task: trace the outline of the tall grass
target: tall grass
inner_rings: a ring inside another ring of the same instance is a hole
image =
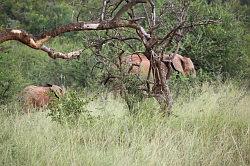
[[[153,99],[148,99],[138,105],[140,111],[137,115],[121,114],[117,115],[117,111],[125,112],[126,109],[123,103],[118,104],[112,98],[107,101],[110,104],[103,104],[101,100],[96,100],[87,107],[95,111],[100,106],[104,112],[111,112],[102,116],[96,116],[91,119],[87,119],[82,116],[76,126],[66,125],[60,125],[46,116],[48,112],[37,112],[29,115],[17,113],[19,108],[14,106],[1,106],[0,121],[0,165],[250,165],[250,138],[249,134],[250,130],[250,96],[245,89],[229,84],[221,84],[214,86],[207,84],[203,84],[202,86],[193,88],[193,94],[185,95],[185,100],[180,96],[175,104],[173,112],[177,116],[163,117],[156,111],[160,108]],[[111,109],[115,112],[113,115]]]

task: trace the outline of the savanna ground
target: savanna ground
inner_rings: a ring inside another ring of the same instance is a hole
[[[81,114],[79,120],[74,125],[65,123],[62,125],[52,120],[48,114],[49,110],[42,112],[36,112],[28,115],[20,112],[20,109],[15,102],[1,107],[0,116],[0,165],[250,165],[250,138],[249,134],[250,130],[250,96],[247,87],[236,85],[230,82],[226,83],[203,83],[202,85],[191,88],[187,93],[177,97],[174,107],[174,116],[168,117],[164,117],[158,112],[159,106],[153,99],[149,99],[137,105],[139,112],[136,114],[130,114],[127,109],[122,100],[114,100],[111,96],[106,100],[99,98],[95,99],[84,107],[91,114],[86,117],[86,112]]]

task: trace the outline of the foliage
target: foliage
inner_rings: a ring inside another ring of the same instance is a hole
[[[222,3],[215,3],[208,5],[204,3],[194,3],[190,10],[192,14],[190,16],[191,18],[197,15],[202,18],[210,15],[221,20],[221,24],[198,28],[187,36],[183,43],[183,47],[181,50],[181,54],[190,56],[194,61],[195,65],[198,69],[202,69],[206,72],[212,73],[215,76],[219,74],[228,77],[228,76],[232,77],[239,76],[245,77],[248,75],[247,72],[249,55],[247,51],[248,44],[245,38],[246,30],[243,23],[241,18],[244,17],[244,7],[239,6],[239,4],[234,2]]]
[[[127,105],[129,109],[131,114],[136,114],[138,111],[138,109],[136,105],[137,104],[142,101],[145,97],[146,89],[144,86],[145,84],[145,80],[138,79],[138,76],[132,75],[131,77],[131,75],[127,77],[122,78],[124,79],[120,81],[125,84],[121,85],[125,88],[124,89],[122,93],[123,98],[124,98]]]
[[[54,102],[49,104],[50,113],[47,115],[49,116],[55,121],[60,123],[61,124],[77,124],[79,119],[79,117],[81,114],[85,116],[86,119],[90,118],[90,115],[87,109],[86,110],[86,105],[93,99],[80,96],[76,91],[68,91],[65,96],[62,97]]]
[[[14,98],[12,97],[17,95],[17,94],[23,86],[29,82],[22,74],[20,70],[20,66],[21,64],[16,61],[16,57],[8,56],[6,56],[6,53],[0,53],[0,104],[2,104],[8,102],[12,99]]]
[[[66,24],[64,23],[70,22],[72,9],[70,5],[68,5],[64,1],[58,2],[60,1],[41,1],[43,0],[21,1],[8,0],[1,3],[2,12],[0,14],[0,22],[4,25],[9,28],[21,28],[35,34],[39,33],[46,29],[49,29],[54,28],[59,25]]]

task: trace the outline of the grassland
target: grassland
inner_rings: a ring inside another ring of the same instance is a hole
[[[75,126],[65,124],[61,125],[53,121],[47,115],[48,112],[37,112],[29,115],[20,113],[18,106],[14,103],[0,107],[0,165],[108,165],[209,165],[250,165],[250,96],[246,89],[229,83],[216,85],[205,84],[190,91],[192,93],[177,97],[174,107],[174,112],[175,116],[167,117],[163,117],[158,113],[159,107],[153,99],[148,99],[138,105],[140,111],[135,115],[130,115],[123,103],[110,98],[106,101],[98,100],[89,103],[88,108],[94,112],[98,110],[100,116],[87,119],[83,115]]]

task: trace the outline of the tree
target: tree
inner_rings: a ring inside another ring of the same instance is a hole
[[[100,18],[97,20],[87,22],[79,21],[66,24],[45,32],[35,37],[31,34],[21,29],[4,29],[0,34],[0,43],[11,40],[19,41],[33,49],[40,50],[46,52],[51,58],[74,59],[79,57],[83,50],[81,49],[67,53],[58,52],[51,48],[45,45],[46,42],[55,37],[67,32],[80,31],[101,31],[105,30],[106,34],[105,39],[100,38],[96,35],[98,39],[91,46],[95,48],[95,53],[101,56],[100,52],[106,43],[113,41],[121,43],[125,43],[133,50],[137,52],[135,48],[137,46],[130,44],[129,40],[135,40],[141,44],[142,52],[150,61],[150,69],[148,74],[153,73],[154,81],[154,85],[151,91],[153,95],[161,105],[163,110],[169,115],[173,103],[170,91],[167,82],[166,75],[170,72],[171,68],[170,64],[171,58],[167,61],[163,61],[162,56],[165,51],[174,50],[174,55],[179,52],[180,42],[185,35],[196,27],[211,24],[219,23],[220,21],[208,17],[202,19],[197,16],[190,17],[189,9],[193,2],[187,0],[171,1],[137,0],[129,1],[131,0],[103,0],[102,7],[100,11]],[[117,57],[121,56],[125,51],[121,49],[118,53]],[[157,5],[162,7],[156,10]],[[101,63],[105,63],[104,59]]]

